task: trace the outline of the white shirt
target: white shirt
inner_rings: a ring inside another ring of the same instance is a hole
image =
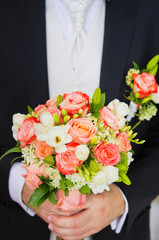
[[[47,6],[51,3],[55,4],[54,5],[55,11],[56,11],[60,27],[62,33],[63,39],[67,41],[67,38],[72,34],[73,30],[72,20],[68,9],[63,3],[62,1],[58,0],[46,0],[46,30],[47,28],[46,35],[47,43],[49,42],[49,31],[51,31],[51,23],[47,21]],[[12,200],[16,202],[26,211],[26,207],[23,203],[21,199],[21,193],[24,183],[24,178],[20,176],[22,175],[20,174],[24,174],[24,170],[21,166],[21,163],[14,163],[10,171],[9,182],[9,190]],[[105,7],[105,0],[94,0],[87,12],[86,20],[85,23],[84,27],[87,34],[89,34],[90,28],[96,13],[97,8],[102,4],[104,9]],[[128,205],[127,201],[124,196],[125,201],[126,203],[126,207],[124,215],[122,217],[118,218],[114,221],[113,221],[111,225],[113,231],[114,230],[118,233],[120,232],[125,221],[128,211]],[[48,74],[49,79],[49,92],[51,97],[55,97],[52,94],[52,90],[51,88],[52,84],[51,79],[51,75]],[[34,216],[35,213],[30,209],[29,208],[28,214],[32,216]],[[51,63],[48,58],[48,73],[50,72],[51,64]],[[66,87],[65,89],[63,88],[64,93],[69,92],[69,88],[68,90],[66,85],[64,81],[64,84]],[[83,91],[84,93],[86,89],[85,81],[83,84]],[[48,54],[51,49],[50,49],[47,44],[47,54]],[[97,79],[97,83],[95,84],[99,85],[99,79]],[[102,20],[104,25],[104,17]],[[76,85],[76,82],[74,82],[74,85]],[[61,94],[63,93],[62,91]]]

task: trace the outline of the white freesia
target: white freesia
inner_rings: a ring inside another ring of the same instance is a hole
[[[151,94],[152,100],[154,103],[159,104],[159,86],[158,89],[157,93],[153,93]]]
[[[118,168],[117,168],[113,166],[103,166],[101,170],[104,174],[106,178],[106,181],[108,185],[112,183],[117,181],[119,179],[118,172],[119,171]]]
[[[37,137],[38,140],[41,141],[46,141],[46,143],[50,146],[55,148],[56,153],[60,153],[66,151],[67,149],[65,145],[66,144],[72,141],[72,137],[68,133],[70,126],[69,124],[65,124],[67,125],[57,126],[52,126],[49,130],[47,134],[39,134]]]
[[[130,111],[126,118],[126,121],[131,121],[131,120],[135,115],[135,114],[137,111],[137,104],[132,101],[130,101],[130,106],[129,104]]]
[[[130,165],[130,163],[134,161],[134,158],[131,156],[133,156],[132,152],[129,152],[127,153],[128,157],[128,165]]]
[[[91,189],[94,194],[102,193],[105,190],[109,191],[109,188],[108,183],[107,183],[105,174],[101,171],[99,171],[98,170],[97,175],[92,177],[92,181],[88,183],[88,185]]]
[[[122,129],[124,127],[126,120],[124,117],[128,114],[130,110],[127,104],[123,102],[121,102],[117,99],[115,99],[108,104],[108,108],[112,110],[114,114],[118,117],[119,121],[119,129]]]
[[[12,131],[14,139],[17,141],[17,136],[19,128],[22,126],[23,122],[23,121],[28,117],[24,114],[16,113],[18,114],[14,114],[12,120],[13,122]]]
[[[54,124],[54,120],[51,114],[52,113],[47,112],[43,112],[40,117],[40,119],[41,123],[34,123],[35,133],[36,137],[37,136],[41,134],[47,134],[49,130]]]
[[[75,148],[77,149],[75,153],[76,156],[79,160],[84,161],[88,158],[90,152],[88,147],[86,146],[88,145],[79,145]]]
[[[121,117],[125,117],[129,112],[130,111],[128,105],[126,103],[122,102],[121,102],[117,99],[115,99],[108,104],[108,108],[112,110],[115,115],[120,118]]]
[[[47,112],[43,112],[40,116],[40,121],[41,121],[43,125],[48,126],[49,125],[53,126],[54,124],[54,120],[52,115],[50,114],[52,113]]]

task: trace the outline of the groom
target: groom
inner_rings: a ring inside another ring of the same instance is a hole
[[[0,150],[2,154],[16,143],[12,140],[11,127],[11,116],[17,112],[26,113],[26,105],[34,107],[61,92],[80,90],[90,93],[96,86],[100,85],[102,92],[106,92],[107,99],[106,104],[115,98],[125,101],[123,97],[127,90],[124,77],[128,69],[132,66],[131,61],[136,61],[143,69],[150,58],[159,53],[159,18],[158,14],[159,4],[158,0],[112,0],[108,1],[100,0],[92,1],[86,12],[84,29],[85,34],[81,34],[84,44],[80,51],[76,51],[77,36],[73,34],[74,30],[73,18],[67,5],[68,1],[54,0],[6,0],[1,3],[0,14],[1,33],[0,48],[0,63],[1,69],[0,73],[1,85],[0,95],[1,99],[0,138]],[[10,155],[0,162],[0,189],[1,233],[2,239],[49,239],[50,232],[48,228],[64,239],[74,240],[93,235],[93,239],[130,240],[135,238],[149,240],[149,207],[151,202],[159,193],[159,188],[157,182],[159,182],[159,115],[152,120],[144,123],[138,127],[139,138],[147,140],[145,145],[135,147],[135,160],[128,173],[132,183],[130,187],[120,184],[111,186],[111,190],[102,194],[89,196],[82,212],[69,216],[62,216],[61,213],[48,204],[42,206],[36,216],[30,210],[29,214],[24,211],[18,197],[20,186],[23,205],[27,202],[31,193],[27,186],[22,184],[20,179],[17,180],[17,173],[21,167],[18,162],[10,167],[10,162],[16,156]],[[127,203],[129,208],[127,215],[126,208]],[[134,119],[132,125],[138,120]],[[113,229],[120,233],[116,234]]]

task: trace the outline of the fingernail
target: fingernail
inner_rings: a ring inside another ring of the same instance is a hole
[[[48,218],[49,223],[50,222],[52,221],[52,217],[50,215]]]
[[[54,228],[52,224],[51,225],[50,223],[48,227],[50,231],[53,231]]]

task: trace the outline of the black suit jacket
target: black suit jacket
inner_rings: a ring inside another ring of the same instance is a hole
[[[26,113],[27,111],[26,106],[36,107],[39,103],[43,103],[49,98],[48,89],[48,84],[46,50],[45,0],[6,0],[1,2],[0,13],[0,79],[1,83],[0,90],[1,107],[0,124],[0,150],[1,154],[14,145],[15,143],[12,137],[11,128],[11,119],[13,114],[17,112]],[[100,85],[103,92],[106,91],[107,103],[113,99],[118,98],[125,101],[123,95],[127,90],[125,82],[125,76],[127,71],[132,65],[132,60],[136,61],[143,69],[150,58],[159,53],[159,32],[158,28],[159,24],[159,0],[112,0],[107,2],[104,42]],[[117,235],[108,227],[104,229],[99,233],[94,235],[94,239],[125,240],[138,239],[145,240],[149,239],[149,230],[148,225],[149,207],[150,203],[159,192],[159,117],[158,115],[150,122],[144,122],[137,130],[141,139],[147,139],[146,144],[134,147],[136,152],[135,159],[129,170],[129,176],[133,184],[129,188],[123,184],[119,184],[119,186],[127,197],[129,204],[129,213],[121,233]],[[14,156],[10,154],[0,162],[0,220],[1,218],[0,232],[3,239],[7,239],[26,239],[49,239],[49,232],[46,224],[38,217],[30,217],[15,203],[11,200],[8,190],[8,179],[10,168],[10,163]],[[134,118],[133,123],[137,122]]]

